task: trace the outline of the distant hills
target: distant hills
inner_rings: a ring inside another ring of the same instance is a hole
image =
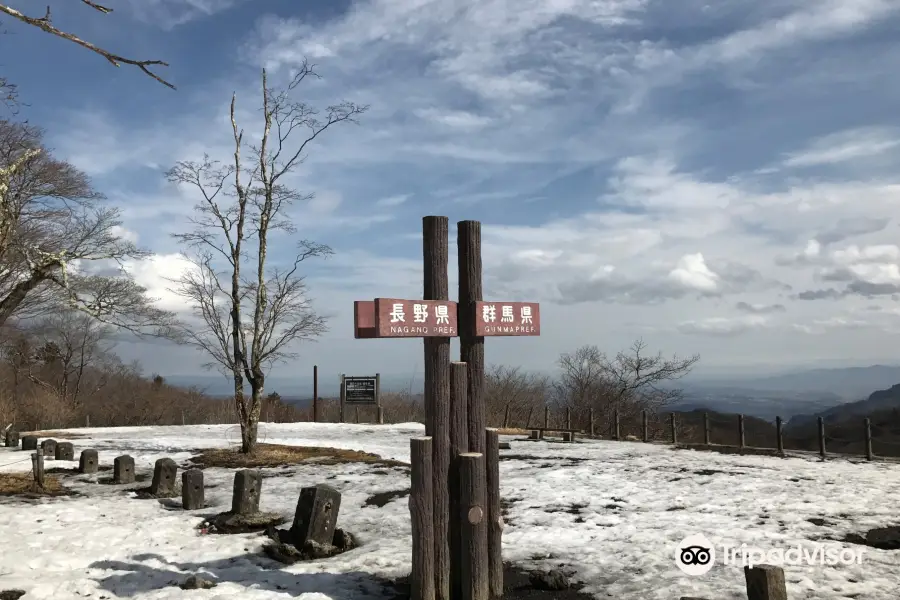
[[[692,385],[702,387],[739,388],[761,392],[788,392],[825,393],[846,400],[857,400],[867,397],[873,390],[886,389],[900,381],[900,366],[873,365],[864,367],[826,368],[799,370],[772,376],[698,380]]]
[[[807,369],[757,377],[707,378],[694,377],[674,383],[685,391],[683,400],[671,408],[678,411],[707,410],[719,412],[743,414],[772,422],[778,415],[786,420],[843,414],[843,407],[858,414],[876,409],[884,403],[890,404],[891,391],[900,381],[900,366],[875,365],[864,367],[826,368]],[[313,384],[311,374],[305,376],[291,377],[270,377],[267,381],[267,393],[278,392],[286,401],[306,405],[313,396]],[[182,386],[195,386],[214,396],[228,396],[231,392],[231,381],[219,375],[206,374],[194,376],[166,376],[167,382]],[[421,394],[423,386],[421,376],[412,379],[409,375],[381,374],[382,389],[386,391],[410,390],[414,395]],[[319,397],[336,397],[339,393],[339,379],[335,374],[324,375],[320,372]],[[873,390],[883,390],[873,394]]]

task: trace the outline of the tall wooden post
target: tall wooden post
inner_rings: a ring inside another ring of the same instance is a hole
[[[620,424],[619,413],[617,409],[613,415],[613,438],[616,442],[620,440]]]
[[[381,404],[381,386],[380,373],[376,373],[375,378],[375,397],[376,401],[375,408],[375,421],[379,424],[383,424],[383,414]]]
[[[550,411],[549,406],[545,406],[544,415],[544,429],[549,428],[550,424]]]
[[[589,411],[589,435],[591,438],[595,437],[595,423],[594,408],[590,406]]]
[[[428,437],[411,439],[411,474],[410,507],[412,531],[412,566],[410,578],[411,600],[435,600],[434,553],[435,546],[434,537],[432,454],[432,439]]]
[[[642,410],[642,442],[648,442],[648,418],[646,410]]]
[[[457,222],[458,279],[458,302],[460,349],[460,361],[467,363],[468,379],[468,387],[469,451],[479,453],[484,451],[486,420],[484,401],[485,376],[484,337],[475,336],[474,326],[479,315],[474,314],[475,302],[483,300],[483,283],[481,241],[481,222],[466,220]]]
[[[777,451],[779,455],[784,455],[783,432],[783,421],[780,416],[776,416],[776,443]]]
[[[874,457],[872,441],[871,428],[871,423],[870,418],[865,418],[864,423],[865,456],[867,460],[871,461]]]
[[[745,447],[745,423],[743,414],[738,414],[738,428],[739,448],[743,450]]]
[[[711,445],[710,426],[710,421],[708,412],[704,412],[703,416],[704,434],[704,445],[709,446]]]
[[[467,390],[467,365],[462,362],[452,362],[450,366],[450,451],[449,504],[451,520],[456,518],[460,511],[459,462],[459,455],[468,452]],[[450,554],[450,592],[452,598],[459,598],[463,586],[462,573],[462,565],[459,559],[461,555],[461,529],[451,524],[449,544]]]
[[[320,415],[319,414],[318,382],[318,369],[316,364],[313,367],[313,422],[319,422]]]
[[[820,416],[818,419],[818,432],[819,450],[820,458],[825,461],[826,458],[826,449],[825,430],[824,419]]]
[[[340,414],[339,419],[340,423],[345,423],[346,393],[345,378],[345,374],[341,374],[340,377],[340,395],[339,393],[340,403],[339,412]]]
[[[502,556],[502,532],[504,527],[501,510],[499,474],[499,432],[495,429],[486,429],[486,452],[485,456],[487,483],[486,491],[488,551],[488,574],[490,598],[500,598],[503,593],[504,574]]]
[[[449,422],[450,418],[450,337],[425,337],[424,342],[424,383],[426,434],[433,438],[433,475],[435,562],[435,600],[450,600],[449,511],[449,499],[448,484],[450,456]],[[447,217],[427,216],[423,218],[423,300],[449,300],[448,258],[449,254],[449,221]]]
[[[571,409],[570,407],[566,407],[565,417],[566,421],[565,425],[566,429],[571,429],[572,427],[571,416]]]

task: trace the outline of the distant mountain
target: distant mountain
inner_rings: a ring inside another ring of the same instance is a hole
[[[825,368],[794,371],[777,375],[754,378],[750,377],[736,378],[721,378],[693,381],[691,385],[696,388],[714,387],[721,388],[739,388],[761,392],[822,392],[837,396],[842,399],[854,401],[866,397],[872,390],[889,388],[900,380],[900,366],[875,365],[865,367]]]
[[[796,415],[789,422],[790,427],[800,427],[816,422],[819,416],[823,417],[826,423],[835,423],[855,417],[857,422],[859,418],[869,416],[877,412],[888,411],[900,408],[900,384],[895,384],[886,389],[875,391],[866,399],[842,404],[814,413]]]

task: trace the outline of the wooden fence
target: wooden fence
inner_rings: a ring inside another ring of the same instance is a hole
[[[617,411],[613,412],[606,437],[599,433],[593,409],[589,409],[586,427],[575,429],[591,438],[605,437],[617,441],[663,442],[684,448],[781,456],[814,454],[825,460],[827,456],[862,457],[869,461],[878,460],[897,461],[897,456],[876,454],[873,449],[873,442],[895,445],[900,447],[900,443],[873,438],[871,420],[867,418],[861,419],[859,438],[855,440],[833,437],[827,434],[826,423],[822,417],[817,417],[817,450],[790,449],[785,447],[784,436],[784,420],[776,416],[774,446],[747,445],[746,439],[745,416],[738,414],[730,423],[718,417],[719,423],[727,423],[736,434],[737,444],[719,444],[712,440],[711,422],[712,418],[709,413],[702,413],[702,442],[684,441],[679,434],[687,430],[679,418],[683,413],[669,413],[665,427],[665,434],[661,436],[659,415],[641,411],[638,435],[622,435],[621,419]],[[829,451],[829,441],[843,444],[860,443],[863,449],[859,454]],[[573,420],[570,410],[566,409],[559,422],[561,429],[573,429]],[[551,411],[546,407],[540,427],[551,428]],[[533,428],[529,422],[525,429]]]

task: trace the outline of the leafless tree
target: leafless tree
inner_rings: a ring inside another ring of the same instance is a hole
[[[547,400],[547,393],[550,387],[549,377],[542,375],[523,371],[518,367],[511,367],[503,365],[493,365],[485,372],[485,405],[488,422],[492,425],[507,428],[513,426],[526,427],[529,415],[540,416]]]
[[[114,66],[118,67],[123,64],[134,66],[138,68],[147,75],[171,89],[175,89],[175,86],[150,70],[150,66],[167,67],[168,63],[158,60],[137,60],[118,55],[106,50],[71,33],[57,28],[52,21],[51,7],[47,5],[43,16],[29,16],[6,4],[0,4],[0,11],[18,21],[39,29],[54,36],[64,39],[101,56]],[[0,95],[4,95],[7,101],[15,101],[16,87],[5,79],[0,79]],[[104,15],[113,12],[112,9],[89,0],[80,0],[82,4]]]
[[[306,260],[331,255],[330,247],[301,239],[296,255],[285,263],[270,258],[268,243],[272,232],[296,233],[287,211],[292,205],[313,198],[291,188],[284,179],[302,164],[309,145],[334,124],[355,121],[367,108],[349,102],[328,107],[322,117],[314,107],[292,100],[289,94],[308,78],[318,77],[311,65],[304,63],[285,90],[275,90],[268,87],[266,71],[262,71],[262,130],[255,145],[245,143],[243,129],[238,126],[235,115],[236,98],[233,94],[230,107],[234,152],[231,163],[222,164],[205,156],[201,162],[183,161],[168,172],[168,181],[192,187],[201,199],[193,219],[194,231],[177,235],[194,267],[175,282],[175,291],[193,307],[197,322],[184,328],[186,340],[212,358],[208,366],[221,368],[234,382],[234,400],[242,432],[242,452],[252,453],[256,446],[258,426],[267,370],[275,363],[293,357],[292,344],[316,338],[326,330],[326,319],[314,312],[300,268]],[[245,381],[250,387],[250,398],[245,397]]]
[[[112,340],[114,329],[80,311],[60,311],[29,324],[28,333],[40,343],[27,372],[30,381],[54,393],[74,409],[79,410],[83,402],[82,392],[96,393],[108,384],[110,378],[96,375],[108,370],[103,366],[113,367],[119,361],[112,352],[115,345]]]
[[[626,351],[622,351],[611,357],[602,352],[597,346],[588,345],[578,348],[575,352],[562,354],[558,362],[561,372],[554,384],[554,401],[558,408],[572,410],[576,419],[584,420],[592,407],[597,418],[609,425],[615,412],[623,419],[633,418],[643,410],[656,411],[680,398],[683,392],[672,384],[688,374],[699,359],[699,355],[683,358],[676,356],[668,358],[659,353],[652,355],[646,354],[646,344],[639,339]]]
[[[30,125],[0,120],[0,327],[13,317],[23,318],[39,316],[63,307],[81,311],[100,321],[127,329],[139,335],[172,335],[173,315],[154,306],[154,299],[148,297],[145,290],[131,279],[124,267],[125,261],[146,258],[149,254],[121,237],[119,211],[104,204],[104,197],[94,190],[88,177],[69,163],[54,158],[41,143],[43,131]],[[89,274],[102,269],[105,275]]]

